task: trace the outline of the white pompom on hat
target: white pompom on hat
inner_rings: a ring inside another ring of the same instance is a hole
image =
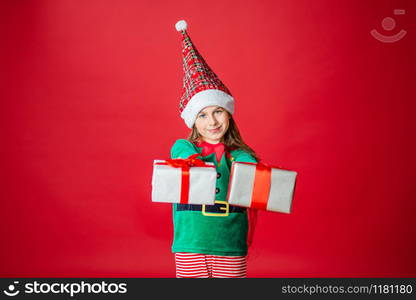
[[[180,20],[175,25],[176,30],[182,33],[183,57],[183,68],[184,72],[182,96],[180,102],[179,109],[182,117],[189,128],[192,128],[199,112],[206,107],[211,106],[220,106],[227,110],[230,114],[234,114],[234,99],[228,89],[211,69],[195,47],[186,31],[188,26],[186,21]]]
[[[178,32],[179,30],[179,32],[187,29],[187,24],[185,20],[181,20],[179,21],[175,24],[175,27]]]

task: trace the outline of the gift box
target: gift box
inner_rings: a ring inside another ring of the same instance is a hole
[[[196,154],[187,159],[159,160],[154,160],[153,166],[152,189],[152,202],[180,203],[183,204],[203,204],[214,205],[217,173],[214,164],[205,162],[195,158],[199,155]]]
[[[260,164],[237,162],[233,162],[231,171],[229,191],[227,197],[230,205],[234,205],[276,212],[291,213],[292,200],[295,187],[297,172],[274,167],[259,163]]]

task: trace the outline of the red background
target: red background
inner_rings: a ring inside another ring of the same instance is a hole
[[[299,172],[292,214],[261,212],[249,264],[248,277],[416,277],[415,158],[414,126],[415,96],[415,1],[332,1],[328,0],[266,1],[98,1],[2,1],[0,9],[2,46],[0,50],[1,74],[1,223],[0,276],[99,277],[174,277],[174,260],[170,250],[172,234],[171,205],[151,202],[152,160],[166,158],[175,139],[187,137],[188,130],[179,116],[178,107],[182,82],[180,34],[173,28],[177,20],[184,19],[189,23],[188,32],[203,56],[237,99],[235,118],[245,139],[267,163],[279,165]],[[369,35],[372,29],[389,36],[404,28],[408,34],[397,43],[383,43]],[[393,17],[397,26],[389,33],[380,24],[384,17]],[[393,15],[393,9],[406,9],[405,15]]]

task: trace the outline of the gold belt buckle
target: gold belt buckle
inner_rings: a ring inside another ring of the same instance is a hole
[[[223,204],[226,206],[224,207],[219,207],[219,209],[225,211],[224,213],[218,213],[206,212],[206,208],[205,210],[206,205],[204,203],[202,206],[202,214],[206,216],[224,217],[228,216],[229,214],[229,203],[226,201],[219,200],[215,200],[214,203]]]

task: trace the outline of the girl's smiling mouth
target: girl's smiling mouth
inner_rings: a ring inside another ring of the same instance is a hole
[[[208,129],[208,131],[212,133],[216,133],[220,131],[221,126],[218,127],[214,129]]]

